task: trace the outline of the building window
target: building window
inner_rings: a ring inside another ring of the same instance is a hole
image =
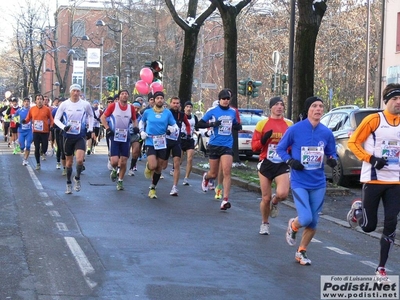
[[[73,29],[72,36],[80,38],[85,35],[85,25],[84,21],[78,20],[80,21],[74,21],[73,25]]]

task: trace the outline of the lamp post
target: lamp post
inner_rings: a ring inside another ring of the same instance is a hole
[[[54,92],[53,85],[54,75],[53,77],[54,73],[54,70],[47,68],[46,68],[45,72],[50,72],[51,74],[51,98],[53,101],[54,97]]]
[[[119,52],[119,60],[118,71],[119,85],[121,84],[121,77],[122,59],[122,46],[123,48],[122,39],[122,22],[119,23],[119,29],[115,29],[111,27],[102,20],[98,20],[96,23],[96,26],[107,26],[111,31],[120,33]],[[121,87],[118,87],[118,88],[119,89]]]

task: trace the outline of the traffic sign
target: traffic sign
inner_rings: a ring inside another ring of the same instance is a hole
[[[201,88],[206,89],[217,89],[217,84],[213,83],[201,83]]]

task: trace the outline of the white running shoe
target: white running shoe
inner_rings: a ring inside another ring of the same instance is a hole
[[[178,188],[177,190],[176,186],[173,186],[170,193],[171,196],[178,196]]]
[[[112,165],[111,164],[110,160],[108,160],[108,162],[107,166],[108,170],[112,171],[113,169]]]
[[[183,185],[188,186],[190,185],[188,181],[188,178],[184,178],[183,183]]]
[[[302,250],[297,252],[296,251],[295,258],[301,265],[311,265],[311,260],[309,259],[308,258],[305,250]]]
[[[220,210],[226,210],[230,208],[231,208],[231,206],[230,202],[226,199],[224,199],[221,203]]]
[[[72,194],[72,184],[68,184],[67,183],[66,188],[65,194]]]
[[[259,234],[262,235],[268,235],[270,234],[269,229],[269,224],[263,223],[262,223],[260,227],[260,229]]]
[[[273,204],[273,199],[274,199],[276,195],[274,193],[271,198],[270,205],[270,212],[269,216],[272,218],[274,218],[278,216],[279,212],[278,202],[277,204]]]
[[[28,161],[24,159],[22,163],[23,166],[27,166],[28,165]]]
[[[291,218],[288,223],[288,225],[286,235],[286,239],[287,243],[291,246],[294,246],[296,243],[296,236],[297,232],[292,229],[292,223],[293,223],[295,219],[293,218]]]
[[[355,228],[359,225],[358,224],[355,214],[356,210],[361,210],[362,208],[362,201],[359,199],[355,199],[352,204],[351,208],[347,215],[347,220],[351,228]]]
[[[210,180],[206,179],[207,172],[206,171],[203,175],[202,184],[201,183],[202,190],[203,192],[207,192],[208,190],[208,185],[209,181]]]
[[[169,176],[173,176],[174,174],[174,169],[170,170],[169,174],[171,175]]]
[[[134,176],[135,175],[133,169],[129,169],[128,174],[130,176]]]
[[[385,268],[381,267],[378,267],[376,270],[375,280],[384,285],[388,285],[392,283],[391,282],[386,273],[386,272]]]
[[[81,190],[81,185],[80,180],[76,179],[75,175],[74,178],[74,184],[75,182],[74,189],[77,193],[78,192]]]

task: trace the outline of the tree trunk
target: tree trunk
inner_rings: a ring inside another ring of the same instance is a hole
[[[299,18],[296,33],[294,59],[293,82],[293,118],[295,122],[302,112],[303,114],[305,100],[314,94],[314,68],[315,48],[318,32],[321,24],[322,18],[326,10],[326,6],[325,2],[317,2],[313,7],[313,0],[298,0]]]

